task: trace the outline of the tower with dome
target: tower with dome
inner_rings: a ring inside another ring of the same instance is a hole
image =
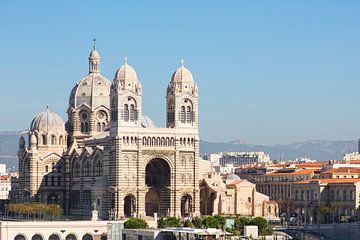
[[[142,85],[135,70],[125,58],[125,63],[116,70],[114,80],[110,81],[100,73],[100,54],[94,45],[89,57],[89,73],[79,80],[71,90],[67,112],[68,118],[66,123],[48,107],[37,115],[31,123],[27,142],[24,137],[20,137],[18,154],[19,162],[19,182],[21,191],[19,202],[35,202],[57,203],[63,206],[66,214],[73,215],[90,215],[94,204],[102,218],[114,217],[118,218],[131,216],[152,217],[156,212],[158,216],[174,216],[183,217],[199,215],[199,179],[198,90],[191,73],[182,63],[172,75],[166,91],[166,127],[158,128],[149,117],[143,114],[142,103]]]

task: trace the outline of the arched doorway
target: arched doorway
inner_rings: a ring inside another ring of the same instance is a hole
[[[136,211],[136,200],[135,198],[131,193],[124,198],[124,213],[126,217],[130,217],[133,216]]]
[[[43,240],[43,237],[41,236],[42,235],[36,234],[32,236],[31,240]]]
[[[60,238],[57,234],[53,234],[49,236],[48,240],[60,240]]]
[[[93,240],[94,239],[92,235],[89,234],[85,234],[82,238],[82,240]]]
[[[187,217],[191,216],[192,210],[192,198],[189,194],[185,194],[181,199],[181,213],[182,217]]]
[[[154,213],[159,213],[160,198],[158,192],[153,189],[151,189],[146,193],[145,200],[145,204],[146,216],[153,216]]]
[[[26,240],[25,236],[21,234],[19,234],[15,236],[14,240]]]
[[[53,193],[52,193],[48,195],[47,198],[47,203],[51,204],[55,204],[58,203],[58,195]]]
[[[65,240],[77,240],[76,236],[74,234],[70,234],[66,236]]]
[[[207,213],[208,215],[212,215],[214,211],[214,205],[216,197],[216,193],[214,192],[213,191],[210,195],[208,205]]]
[[[146,175],[145,182],[148,187],[158,187],[158,188],[171,186],[170,185],[170,167],[169,165],[165,160],[160,158],[158,158],[151,160],[146,166],[146,170],[145,168]]]
[[[163,159],[159,158],[155,158],[150,161],[146,166],[145,171],[145,183],[149,189],[145,197],[145,208],[147,216],[152,216],[156,212],[160,216],[165,216],[169,214],[170,206],[170,190],[169,188],[171,184],[171,171],[168,162]]]

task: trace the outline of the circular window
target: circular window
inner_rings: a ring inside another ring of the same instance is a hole
[[[98,115],[98,119],[104,119],[105,117],[105,113],[101,111],[99,113],[98,111],[97,117]]]
[[[86,112],[82,112],[84,113],[81,113],[81,117],[84,121],[85,120],[88,118],[88,114]]]

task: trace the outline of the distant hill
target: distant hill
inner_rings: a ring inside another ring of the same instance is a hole
[[[17,169],[17,167],[18,163],[16,153],[17,155],[18,145],[19,139],[21,132],[9,131],[7,132],[0,132],[0,163],[4,163],[7,164],[7,168],[13,169]]]
[[[318,160],[325,160],[342,159],[343,154],[351,152],[357,151],[357,141],[338,141],[314,140],[284,145],[276,145],[272,146],[247,144],[245,141],[235,141],[224,143],[219,142],[217,143],[205,141],[201,140],[200,143],[200,148],[201,154],[208,153],[212,153],[228,151],[262,151],[270,154],[271,158],[277,160],[281,157],[284,160],[294,159],[300,157],[307,157]],[[21,132],[14,132],[0,132],[0,163],[7,163],[8,168],[15,169],[17,168],[18,163],[16,154],[18,149],[18,142]]]
[[[215,143],[204,141],[200,141],[200,149],[202,154],[207,153],[211,153],[229,151],[262,151],[268,153],[272,159],[279,159],[288,160],[297,158],[302,157],[307,157],[312,159],[325,161],[326,160],[335,160],[342,159],[344,154],[347,153],[357,151],[357,141],[338,141],[316,140],[311,140],[303,142],[295,143],[284,145],[276,145],[272,146],[258,145],[254,145],[248,144],[242,141],[235,141],[227,143]]]

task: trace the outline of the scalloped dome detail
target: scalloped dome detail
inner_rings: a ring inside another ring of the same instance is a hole
[[[124,81],[138,81],[137,74],[133,67],[126,62],[126,63],[119,68],[116,72],[115,76],[115,80]]]
[[[171,82],[179,82],[183,83],[187,82],[190,83],[194,83],[193,77],[191,72],[186,68],[183,65],[176,69],[171,78]]]
[[[43,112],[38,113],[32,121],[30,127],[30,131],[44,132],[49,133],[65,133],[65,125],[63,119],[57,114],[53,112],[47,107]]]

